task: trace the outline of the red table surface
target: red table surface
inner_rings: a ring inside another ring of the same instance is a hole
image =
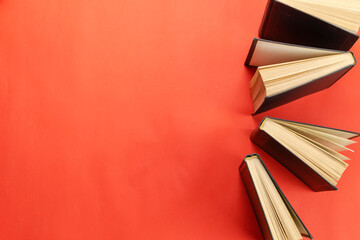
[[[0,6],[0,240],[19,240],[206,239],[261,239],[261,234],[249,200],[239,176],[238,167],[246,154],[259,153],[298,214],[316,239],[358,239],[360,234],[358,221],[360,212],[360,164],[359,145],[352,146],[356,153],[346,153],[352,159],[349,167],[339,182],[337,191],[315,193],[273,159],[249,141],[249,135],[265,115],[360,132],[359,90],[360,84],[360,68],[356,66],[331,88],[254,117],[250,115],[253,108],[249,93],[249,82],[254,72],[243,65],[253,37],[257,37],[257,32],[266,3],[265,0],[242,1],[236,0],[221,1],[109,0],[95,1],[51,0],[2,0]],[[358,42],[352,49],[357,57],[359,46]]]

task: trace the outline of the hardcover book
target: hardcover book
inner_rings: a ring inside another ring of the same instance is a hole
[[[309,238],[313,238],[293,208],[270,173],[258,154],[254,154],[246,156],[239,169],[240,174],[254,211],[263,236],[265,240],[276,239],[302,239],[302,235]]]
[[[356,64],[356,60],[354,56],[351,52],[317,48],[290,44],[259,39],[254,39],[247,58],[245,64],[251,66],[258,66],[258,67],[250,83],[250,91],[254,107],[254,115],[293,101],[308,95],[325,89],[331,86]]]
[[[336,129],[275,118],[265,117],[259,126],[251,134],[251,141],[256,144],[306,184],[314,191],[337,190],[336,186],[342,174],[348,166],[347,157],[339,153],[340,151],[349,150],[348,145],[355,143],[352,139],[360,135],[359,133]]]
[[[321,48],[306,46],[274,41],[271,40],[254,38],[247,56],[245,63],[246,66],[257,67],[288,62],[312,58],[344,53],[345,51]]]
[[[297,44],[309,46],[320,47],[331,49],[344,50],[348,50],[352,47],[359,37],[357,33],[359,29],[360,17],[359,3],[357,1],[307,0],[268,0],[263,19],[259,31],[259,36],[266,39]]]

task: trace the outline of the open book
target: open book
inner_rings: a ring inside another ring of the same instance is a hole
[[[349,0],[345,1],[335,0],[268,0],[268,2],[259,31],[259,36],[266,39],[304,45],[318,47],[322,47],[332,49],[345,50],[349,50],[357,40],[359,36],[356,35],[359,29],[360,23],[360,2],[356,0]]]
[[[359,133],[302,123],[274,118],[265,117],[258,128],[253,131],[251,135],[251,140],[279,162],[306,184],[315,191],[336,190],[336,186],[342,174],[348,166],[347,161],[349,158],[338,152],[342,151],[350,150],[347,146],[356,142],[351,139],[360,135]]]
[[[258,221],[260,228],[265,239],[272,239],[287,240],[302,239],[302,235],[311,238],[312,237],[292,207],[264,164],[259,155],[255,154],[247,155],[240,166],[239,171]]]
[[[316,92],[320,91],[329,87],[333,84],[356,64],[356,60],[351,52],[316,48],[258,39],[254,39],[245,64],[258,67],[250,83],[250,91],[254,106],[254,114],[260,113],[287,103]]]

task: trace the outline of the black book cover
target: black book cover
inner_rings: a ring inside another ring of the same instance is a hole
[[[265,117],[260,124],[251,134],[250,138],[252,142],[256,144],[286,168],[296,176],[314,191],[316,192],[320,191],[337,190],[337,187],[331,184],[300,159],[271,136],[267,133],[261,129],[262,122],[269,117]],[[304,124],[304,123],[280,119],[279,120],[297,123]],[[325,128],[329,128],[310,124],[305,124]],[[358,135],[358,133],[350,132]],[[340,131],[349,132],[342,130]]]
[[[311,235],[285,196],[278,185],[273,177],[270,173],[266,166],[263,162],[258,154],[253,154],[245,156],[245,157],[239,168],[239,172],[250,200],[253,209],[264,239],[268,240],[274,239],[269,228],[269,224],[267,220],[257,192],[252,178],[245,159],[252,156],[257,156],[272,180],[272,181],[289,210],[289,211],[294,213],[295,217],[299,220],[303,227],[306,231],[306,234],[302,234],[306,237],[312,239]]]
[[[312,80],[312,81],[297,87],[281,93],[271,96],[266,96],[264,101],[260,107],[253,113],[253,115],[261,113],[277,107],[293,101],[308,95],[312,94],[330,87],[331,86],[344,75],[354,66],[356,65],[356,60],[353,54],[355,62],[354,64],[348,67],[339,70],[335,72],[322,77],[317,79]]]
[[[268,0],[268,1],[259,31],[259,36],[262,38],[277,41],[309,46],[332,49],[347,51],[352,47],[359,37],[359,36],[336,26],[320,19],[275,0]]]

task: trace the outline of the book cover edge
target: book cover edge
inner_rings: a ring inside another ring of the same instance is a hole
[[[250,62],[251,60],[257,44],[257,42],[261,39],[255,38],[254,37],[250,48],[246,59],[244,65],[247,66],[252,67],[254,66],[250,65]]]
[[[259,37],[261,37],[262,38],[264,33],[266,29],[266,26],[268,22],[273,5],[276,0],[268,0],[266,5],[262,20],[260,26],[258,33]]]

